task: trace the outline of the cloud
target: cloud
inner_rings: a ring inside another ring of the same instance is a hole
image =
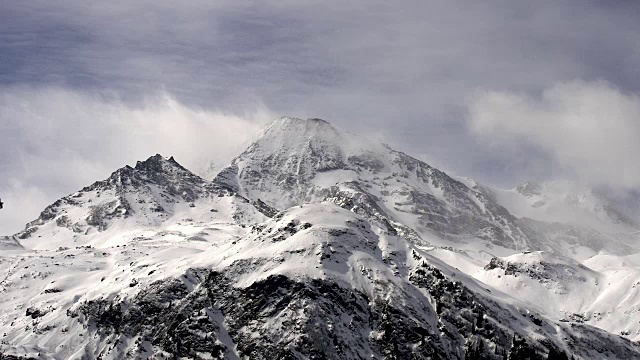
[[[624,92],[607,82],[572,81],[555,85],[546,89],[537,97],[508,92],[490,91],[481,93],[474,97],[469,106],[469,125],[474,132],[485,137],[487,141],[501,144],[525,142],[533,145],[549,154],[560,166],[583,182],[593,185],[606,185],[625,188],[640,187],[640,163],[636,160],[640,151],[640,94]]]
[[[50,84],[86,89],[111,90],[136,98],[147,89],[163,85],[183,103],[222,109],[239,108],[258,99],[276,112],[289,115],[335,119],[347,125],[387,126],[391,120],[398,127],[453,121],[465,95],[477,87],[536,92],[551,82],[579,78],[592,79],[604,77],[624,87],[638,87],[635,77],[636,65],[640,60],[637,17],[640,6],[631,2],[604,7],[588,1],[548,1],[534,4],[495,0],[472,4],[456,0],[410,1],[402,5],[378,1],[356,1],[329,7],[324,1],[278,2],[186,1],[177,6],[146,0],[112,2],[95,4],[66,0],[54,2],[39,0],[31,2],[10,2],[0,14],[0,55],[0,82]]]
[[[160,92],[136,104],[125,103],[116,97],[84,93],[62,88],[5,87],[0,89],[0,122],[3,126],[0,169],[0,194],[6,206],[0,213],[0,234],[12,233],[34,218],[47,205],[62,196],[106,177],[113,171],[127,164],[134,165],[137,160],[142,160],[156,153],[174,157],[187,168],[204,171],[211,160],[218,166],[223,165],[242,150],[266,122],[275,116],[259,104],[243,113],[231,114],[184,105],[167,94]]]

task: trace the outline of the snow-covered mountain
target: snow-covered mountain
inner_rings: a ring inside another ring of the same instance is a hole
[[[285,117],[275,122],[265,130],[261,137],[239,156],[214,179],[214,183],[222,184],[249,198],[259,197],[268,204],[279,209],[310,202],[329,200],[337,203],[354,202],[355,210],[388,222],[390,228],[402,232],[411,231],[410,238],[421,244],[439,243],[443,238],[448,242],[468,242],[480,239],[484,243],[511,249],[526,249],[540,245],[533,242],[526,230],[518,226],[516,218],[490,198],[421,161],[382,145],[370,143],[352,134],[338,131],[326,121],[318,119],[303,120]]]
[[[616,334],[623,335],[635,340],[640,340],[640,295],[637,288],[640,284],[640,258],[636,255],[621,257],[606,255],[597,255],[581,263],[571,259],[542,252],[534,252],[525,254],[518,254],[503,258],[495,258],[473,277],[486,284],[531,303],[537,303],[546,313],[551,314],[565,322],[586,322]]]
[[[635,309],[634,256],[626,259],[624,281],[614,265],[619,256],[583,237],[550,237],[546,226],[571,226],[586,233],[590,228],[567,222],[555,224],[515,213],[495,190],[465,178],[455,178],[405,154],[339,130],[324,120],[283,118],[268,126],[258,139],[210,181],[195,175],[172,159],[158,155],[118,170],[109,177],[55,202],[21,232],[0,241],[0,355],[28,358],[83,359],[157,358],[238,359],[563,359],[565,353],[580,359],[640,359],[636,325],[621,326]],[[602,254],[582,262],[570,252],[572,243]],[[534,296],[543,294],[554,301],[543,304]],[[615,281],[615,292],[606,286]]]
[[[223,221],[239,225],[263,221],[266,217],[259,212],[263,209],[255,206],[246,199],[233,195],[229,190],[215,185],[197,176],[177,163],[172,157],[167,159],[159,155],[155,155],[144,161],[139,161],[135,167],[126,166],[115,171],[108,179],[96,182],[71,195],[62,198],[46,208],[37,219],[27,224],[24,230],[15,236],[23,245],[32,249],[55,249],[62,247],[90,245],[94,246],[126,244],[130,230],[166,228],[183,223],[209,223]]]

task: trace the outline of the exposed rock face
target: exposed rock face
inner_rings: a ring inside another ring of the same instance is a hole
[[[443,349],[434,349],[435,344],[429,341],[435,336],[401,310],[386,304],[371,304],[364,293],[344,288],[333,282],[313,279],[299,283],[281,275],[274,275],[243,289],[234,288],[231,281],[219,273],[202,271],[197,274],[201,282],[193,292],[187,292],[185,286],[174,281],[155,284],[142,291],[127,305],[100,300],[88,302],[79,307],[82,322],[98,328],[104,336],[138,336],[150,345],[153,352],[175,354],[182,357],[223,359],[236,356],[254,359],[363,359],[389,357],[404,358],[413,354],[414,358],[446,358]],[[127,356],[139,356],[150,351],[145,346],[128,349]]]
[[[430,264],[423,262],[412,270],[409,279],[416,286],[428,292],[435,307],[435,319],[429,318],[430,313],[408,312],[404,305],[378,299],[370,299],[366,294],[343,286],[331,280],[311,279],[294,280],[283,275],[273,275],[243,288],[234,288],[234,281],[220,272],[201,269],[190,270],[181,278],[152,283],[127,302],[98,299],[85,302],[68,314],[96,334],[90,334],[111,344],[133,338],[123,347],[111,347],[98,352],[94,356],[135,358],[151,354],[201,359],[249,358],[254,359],[467,359],[471,354],[479,359],[504,359],[509,354],[527,353],[534,359],[546,359],[546,353],[569,347],[572,354],[586,358],[599,354],[605,358],[633,358],[639,349],[631,343],[584,325],[559,325],[528,309],[505,306],[487,296],[490,291],[477,292]],[[534,328],[538,336],[530,337],[513,330],[511,326]],[[552,336],[559,330],[563,337]]]
[[[525,276],[543,283],[557,283],[561,281],[580,282],[586,282],[587,278],[581,273],[575,270],[576,267],[582,270],[588,271],[588,269],[582,265],[576,263],[575,267],[562,264],[546,262],[542,260],[537,262],[531,263],[510,262],[499,258],[492,258],[488,265],[485,266],[484,270],[492,270],[498,268],[503,270],[506,276]]]

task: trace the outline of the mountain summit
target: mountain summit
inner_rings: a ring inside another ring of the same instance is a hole
[[[384,220],[396,230],[408,234],[417,241],[427,244],[442,238],[458,242],[481,241],[512,249],[542,248],[542,244],[535,243],[526,229],[519,226],[515,218],[491,198],[421,161],[385,146],[337,129],[324,120],[316,119],[303,120],[285,117],[268,126],[261,136],[215,178],[214,183],[222,184],[248,198],[259,197],[271,206],[281,209],[309,202],[328,201],[341,202],[344,207],[353,206],[353,198],[364,202],[361,207],[371,209],[369,216]]]
[[[348,159],[353,156],[352,146],[356,140],[351,134],[340,132],[326,121],[318,119],[305,120],[287,117],[283,117],[266,128],[258,139],[252,144],[215,178],[214,182],[225,184],[244,195],[250,195],[255,192],[285,190],[288,194],[279,194],[269,199],[275,206],[286,207],[304,201],[312,181],[317,174],[334,170],[352,170]]]

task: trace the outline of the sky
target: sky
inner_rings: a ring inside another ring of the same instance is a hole
[[[344,130],[375,137],[450,173],[472,177],[487,184],[508,188],[527,180],[571,179],[588,185],[627,189],[640,187],[640,162],[635,159],[640,150],[640,26],[640,1],[406,1],[400,2],[366,1],[185,1],[173,4],[155,1],[4,1],[0,1],[0,195],[6,206],[0,213],[0,235],[15,233],[50,203],[110,174],[115,169],[159,153],[172,156],[195,172],[206,172],[210,161],[221,167],[244,148],[266,123],[281,116],[324,118]]]

